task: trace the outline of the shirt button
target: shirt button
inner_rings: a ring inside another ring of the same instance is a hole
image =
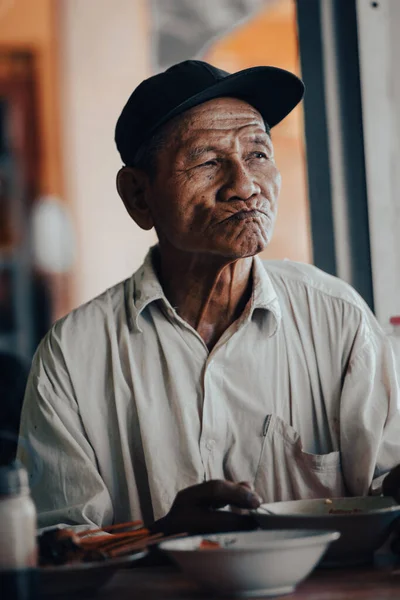
[[[211,439],[207,441],[205,445],[207,450],[210,451],[212,451],[214,449],[215,445],[215,440]]]

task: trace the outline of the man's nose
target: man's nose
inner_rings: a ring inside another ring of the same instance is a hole
[[[223,201],[230,201],[235,199],[246,200],[260,193],[260,187],[254,178],[254,175],[247,169],[246,165],[239,161],[229,165],[227,168],[225,185],[223,187],[220,192],[220,199]]]

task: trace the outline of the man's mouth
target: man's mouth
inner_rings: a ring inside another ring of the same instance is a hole
[[[265,214],[256,209],[248,210],[244,209],[235,213],[226,219],[227,220],[243,220],[254,217],[259,217],[264,215]]]

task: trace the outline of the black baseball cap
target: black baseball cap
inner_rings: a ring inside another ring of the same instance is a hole
[[[133,164],[137,151],[156,131],[159,127],[174,117],[195,106],[219,97],[232,97],[244,100],[256,108],[271,129],[287,116],[302,99],[304,92],[304,83],[291,72],[279,68],[268,66],[253,67],[231,74],[202,61],[188,60],[172,66],[168,69],[145,80],[133,91],[122,111],[116,126],[115,137],[116,145],[125,165]]]

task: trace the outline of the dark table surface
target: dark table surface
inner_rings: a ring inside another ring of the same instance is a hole
[[[375,600],[400,599],[400,567],[363,568],[333,569],[317,569],[302,583],[298,587],[294,593],[282,597],[288,600],[294,599],[301,600]],[[154,568],[141,568],[122,570],[116,573],[111,581],[93,595],[79,596],[79,600],[117,600],[190,600],[211,599],[210,594],[202,592],[179,572],[171,567],[156,567]]]

